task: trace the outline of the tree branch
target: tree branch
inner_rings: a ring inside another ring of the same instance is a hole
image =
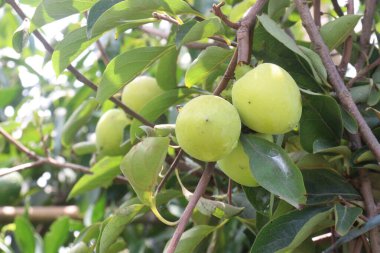
[[[156,192],[159,192],[165,184],[170,175],[173,173],[179,162],[183,154],[184,153],[182,149],[180,149],[177,154],[174,160],[168,170],[164,177],[161,181],[157,188]]]
[[[153,11],[152,16],[155,18],[159,20],[164,20],[168,21],[168,22],[176,25],[180,25],[179,21],[166,14],[155,12],[154,13]]]
[[[171,240],[167,249],[167,253],[174,253],[180,239],[184,231],[189,220],[196,205],[200,198],[204,193],[211,178],[214,168],[215,164],[213,163],[209,163],[205,169],[200,179],[192,197],[191,198],[186,208],[181,217]]]
[[[314,17],[314,21],[317,27],[321,27],[321,0],[313,0],[313,7]]]
[[[80,211],[77,206],[51,206],[47,207],[41,206],[36,206],[27,208],[28,218],[33,222],[49,222],[53,221],[62,216],[67,216],[73,219],[81,219]],[[0,219],[2,222],[7,221],[12,221],[16,217],[25,214],[26,208],[22,207],[4,206],[0,208]]]
[[[226,25],[232,28],[237,30],[241,24],[233,22],[229,20],[227,16],[222,12],[221,7],[225,5],[225,2],[222,2],[218,4],[213,4],[213,6],[212,6],[214,14],[220,18]]]
[[[352,51],[353,43],[352,35],[349,35],[344,44],[344,50],[343,50],[341,62],[338,67],[338,70],[341,77],[342,78],[344,77],[347,70],[347,67],[350,60]],[[348,0],[347,5],[347,14],[354,14],[354,4],[353,0]]]
[[[295,3],[300,14],[304,26],[307,31],[315,49],[320,56],[328,74],[330,82],[334,88],[339,99],[344,108],[352,114],[358,123],[359,127],[359,131],[363,139],[375,156],[378,162],[380,159],[380,145],[358,109],[345,85],[329,55],[329,51],[327,47],[324,43],[318,30],[314,23],[308,8],[306,1],[300,0],[295,0]],[[365,187],[362,191],[363,197],[367,207],[368,216],[372,217],[376,209],[374,202],[370,183],[362,180],[362,188]],[[371,245],[373,252],[380,252],[378,241],[379,238],[377,234],[377,230],[375,229],[371,231]],[[364,175],[367,171],[360,168],[359,173]]]
[[[138,120],[144,124],[151,127],[154,127],[154,124],[147,120],[139,114],[134,111],[125,105],[118,99],[114,97],[109,98],[109,99],[123,110],[129,115]],[[83,83],[93,90],[97,92],[97,86],[83,75],[75,68],[70,64],[67,68],[76,78],[79,81]],[[46,40],[38,30],[34,30],[33,33],[40,41],[49,53],[53,53],[54,49],[53,48]],[[18,15],[23,19],[27,18],[25,14],[14,0],[6,0],[7,3],[11,5]]]
[[[223,90],[227,87],[229,80],[233,79],[236,66],[237,66],[238,50],[238,48],[237,48],[234,53],[232,58],[229,64],[225,73],[224,74],[222,79],[214,91],[213,94],[219,96]]]
[[[360,54],[357,62],[355,66],[356,70],[359,71],[363,66],[367,60],[370,44],[370,38],[372,31],[371,31],[373,23],[374,17],[374,13],[376,9],[376,0],[366,0],[365,7],[366,5],[364,16],[362,22],[362,31],[360,37]]]
[[[366,66],[366,67],[359,71],[359,73],[347,83],[347,87],[349,88],[353,86],[354,83],[366,75],[367,73],[375,68],[380,65],[380,58],[378,58],[378,59],[369,65]]]
[[[97,40],[96,43],[96,45],[100,53],[101,59],[102,57],[103,62],[106,66],[108,65],[110,61],[109,57],[106,52],[103,46],[99,40]]]
[[[238,30],[237,29],[238,53],[238,58],[237,62],[240,64],[241,63],[248,64],[250,61],[251,56],[250,33],[250,32],[254,30],[252,29],[255,25],[256,24],[257,16],[260,12],[268,0],[257,0],[255,4],[251,7],[247,14],[240,22],[240,26]]]
[[[338,0],[334,0],[330,1],[332,2],[334,9],[338,16],[340,16],[340,17],[344,15],[342,10],[337,1]]]

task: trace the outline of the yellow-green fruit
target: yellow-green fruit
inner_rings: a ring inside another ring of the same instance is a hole
[[[104,113],[99,120],[96,127],[96,144],[97,150],[100,155],[107,155],[111,156],[116,155],[121,155],[123,152],[120,146],[123,140],[124,129],[131,121],[127,118],[125,113],[119,109],[111,109]]]
[[[237,110],[227,101],[220,97],[212,95],[203,95],[190,100],[181,110],[176,121],[176,136],[179,144],[184,151],[195,158],[204,161],[217,161],[230,153],[237,144],[241,129],[241,122]]]
[[[300,119],[302,111],[301,96],[298,86],[290,75],[282,68],[274,64],[265,63],[258,66],[244,75],[243,77],[236,81],[232,89],[232,100],[240,115],[242,122],[251,129],[261,133],[276,134],[286,133],[296,127]]]
[[[141,76],[136,78],[131,82],[126,85],[123,91],[122,96],[122,102],[133,110],[138,112],[149,102],[154,98],[163,93],[163,91],[158,85],[156,79],[148,76]]]
[[[22,182],[23,180],[22,175],[17,172],[16,172],[0,177],[0,206],[7,205],[12,205],[17,198],[19,197],[21,189]]]
[[[234,181],[242,185],[247,186],[253,187],[254,186],[258,186],[258,184],[252,173],[250,169],[249,159],[245,152],[243,147],[241,143],[239,142],[236,148],[228,155],[222,159],[217,162],[220,169],[230,178]]]

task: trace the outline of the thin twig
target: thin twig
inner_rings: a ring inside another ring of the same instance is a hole
[[[376,0],[366,0],[365,3],[365,9],[364,16],[362,22],[362,29],[360,37],[360,54],[357,62],[355,66],[356,69],[359,73],[359,70],[363,68],[364,65],[368,58],[368,54],[370,45],[370,39],[372,31],[372,27],[374,19],[374,15],[376,8]]]
[[[213,4],[212,8],[215,15],[219,17],[226,25],[232,28],[237,30],[239,27],[240,26],[239,23],[231,22],[233,21],[229,20],[227,16],[222,12],[221,7],[225,5],[225,2],[222,2],[218,4]]]
[[[370,64],[366,66],[366,67],[359,71],[359,73],[347,83],[347,87],[349,88],[353,86],[354,83],[366,75],[367,73],[375,68],[380,65],[380,56],[379,58]]]
[[[100,53],[101,59],[102,57],[103,62],[106,66],[108,65],[110,61],[109,57],[106,52],[103,46],[99,40],[97,40],[96,43],[96,45]]]
[[[228,177],[228,186],[227,190],[228,204],[232,204],[232,186],[233,182],[230,177],[229,179]]]
[[[315,49],[320,56],[329,76],[329,79],[334,88],[339,99],[344,108],[352,114],[358,123],[361,136],[375,156],[380,163],[380,145],[358,109],[338,72],[332,60],[329,55],[329,51],[327,47],[324,43],[318,30],[314,23],[308,8],[306,1],[300,0],[295,0],[295,3],[301,16],[302,22],[307,31]],[[368,216],[372,217],[376,208],[373,198],[371,186],[370,182],[365,181],[361,183],[365,183],[365,193],[362,188],[362,193],[367,209]],[[371,245],[373,252],[380,252],[380,246],[378,243],[378,236],[373,236],[371,238]],[[363,173],[366,171],[360,168],[359,173]],[[376,228],[369,233],[377,233]]]
[[[153,11],[152,16],[155,18],[159,20],[165,20],[171,23],[176,25],[180,25],[179,21],[170,16],[166,14],[155,12],[154,13]]]
[[[32,151],[30,150],[21,143],[14,138],[7,132],[1,127],[0,128],[0,134],[6,139],[14,145],[20,151],[26,154],[30,159],[37,160],[39,159],[39,156]]]
[[[353,251],[353,253],[361,253],[361,250],[363,246],[363,241],[359,238],[357,238],[356,241]]]
[[[261,11],[264,6],[267,2],[269,0],[257,0],[255,4],[251,7],[246,16],[241,20],[239,29],[237,31],[238,51],[239,49],[238,56],[238,64],[242,63],[247,64],[250,62],[251,54],[251,49],[250,38],[252,34],[250,34],[253,30],[252,28],[256,25],[257,16]]]
[[[340,16],[340,17],[344,15],[342,10],[340,6],[339,5],[337,0],[333,0],[330,2],[332,2],[334,9],[338,16]]]
[[[317,27],[321,27],[321,0],[313,0],[313,9],[314,17],[314,21]]]
[[[366,237],[364,235],[360,235],[360,239],[362,240],[366,253],[371,253],[370,245],[369,244]]]
[[[222,79],[218,85],[215,89],[213,93],[215,95],[219,96],[223,90],[227,87],[229,81],[234,78],[234,73],[237,63],[238,53],[238,49],[236,49],[230,62]]]
[[[180,149],[177,154],[174,160],[169,168],[167,172],[161,181],[156,190],[156,193],[160,192],[160,191],[165,184],[170,175],[173,173],[179,162],[183,154],[184,153],[182,149]]]
[[[344,49],[342,54],[342,58],[340,63],[338,67],[338,70],[341,77],[342,78],[344,77],[347,70],[347,67],[350,60],[352,51],[353,43],[352,35],[349,35],[344,44]],[[347,14],[354,14],[354,1],[352,0],[348,0],[347,5]]]
[[[210,180],[214,169],[215,164],[213,163],[209,163],[206,167],[200,179],[192,197],[191,198],[179,221],[179,223],[175,231],[167,249],[167,253],[174,253],[180,239],[185,229],[187,224],[198,201],[205,191]]]
[[[138,120],[144,124],[151,127],[154,127],[154,124],[147,120],[139,114],[134,111],[121,102],[120,100],[114,97],[109,98],[109,99],[123,110],[129,115]],[[79,81],[83,83],[92,89],[92,90],[97,91],[97,86],[83,75],[75,68],[70,64],[67,68],[76,78]],[[46,40],[38,30],[34,30],[33,33],[40,41],[49,53],[53,53],[54,49],[53,48]],[[22,19],[25,19],[26,17],[25,13],[21,10],[17,3],[13,0],[6,0],[6,2],[12,6],[12,7],[16,12]]]

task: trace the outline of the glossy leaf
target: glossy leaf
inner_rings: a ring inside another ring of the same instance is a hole
[[[77,13],[80,13],[88,9],[98,1],[96,0],[43,0],[38,6],[35,12],[31,21],[33,26],[32,31],[36,28],[38,28],[53,21],[61,19]]]
[[[167,111],[169,107],[180,103],[183,99],[192,94],[198,92],[197,90],[193,89],[182,88],[178,88],[173,90],[167,91],[153,99],[146,104],[139,113],[141,115],[148,120],[154,121],[161,115]],[[142,123],[135,118],[132,122],[130,130],[131,141],[134,142],[136,138],[143,133],[141,129]]]
[[[103,74],[97,93],[97,99],[101,104],[107,99],[113,95],[125,85],[131,81],[165,54],[169,52],[174,46],[168,46],[166,47],[145,47],[141,48],[133,49],[117,56],[111,60]]]
[[[192,87],[193,85],[202,84],[208,77],[210,75],[217,70],[226,62],[231,58],[234,51],[215,46],[211,46],[206,49],[200,53],[196,60],[191,64],[186,73],[185,78],[185,83],[186,87]]]
[[[320,32],[323,39],[326,44],[330,50],[334,49],[338,46],[343,43],[352,32],[357,23],[361,17],[361,15],[345,15],[324,25],[320,28]]]
[[[271,222],[264,226],[257,236],[251,249],[251,253],[262,253],[285,252],[291,252],[313,233],[327,227],[331,226],[332,221],[328,218],[331,213],[330,207],[309,207],[300,211],[296,210],[291,212],[271,221]]]
[[[223,35],[224,33],[224,28],[219,18],[215,17],[213,17],[200,22],[191,27],[191,28],[184,37],[181,43],[181,45],[188,44],[186,43],[197,41],[217,34],[219,35]]]
[[[174,46],[172,49],[159,60],[158,68],[157,69],[156,78],[157,82],[161,89],[165,90],[169,90],[177,87],[177,60],[179,52]]]
[[[90,13],[88,23],[88,28],[87,32],[89,37],[95,36],[122,24],[123,22],[127,21],[152,18],[152,13],[156,11],[163,11],[173,15],[176,14],[190,14],[199,16],[203,16],[188,5],[185,1],[179,0],[124,0],[113,5],[110,3],[100,4],[93,12],[93,14]]]
[[[243,189],[246,196],[249,201],[255,209],[258,212],[264,215],[268,216],[269,212],[270,202],[270,192],[261,187],[247,187],[243,186]]]
[[[307,204],[319,204],[329,202],[336,199],[340,196],[347,199],[359,199],[360,195],[351,184],[344,179],[341,175],[334,171],[330,169],[306,169],[302,171],[308,198]]]
[[[158,177],[165,159],[169,142],[169,137],[147,137],[133,147],[124,158],[120,166],[123,173],[133,188],[142,203],[151,206],[153,197],[153,192],[155,187],[158,183]]]
[[[29,220],[23,216],[18,216],[20,217],[16,217],[15,222],[16,227],[14,235],[15,235],[15,239],[18,247],[22,252],[27,253],[34,253],[35,251],[36,243],[34,235],[35,232],[33,227]]]
[[[323,252],[324,253],[329,253],[334,252],[334,249],[345,243],[346,243],[358,237],[359,236],[364,234],[374,228],[379,226],[380,224],[380,215],[376,215],[368,220],[362,227],[353,230],[344,236],[338,239],[336,242]]]
[[[82,27],[75,30],[65,35],[64,39],[57,44],[54,51],[52,55],[52,62],[54,70],[57,76],[86,49],[97,40],[100,36],[97,36],[91,39],[88,39],[86,33],[86,27]]]
[[[301,144],[304,149],[310,153],[317,152],[318,150],[339,145],[343,132],[342,115],[339,107],[336,101],[332,97],[321,95],[306,95],[303,104],[303,109],[300,124],[300,134]]]
[[[145,206],[141,204],[135,204],[126,207],[120,208],[115,212],[113,216],[110,217],[103,222],[104,226],[102,230],[101,234],[99,238],[99,243],[98,247],[97,252],[102,253],[107,253],[110,246],[114,243],[125,228],[125,226],[131,222],[135,217],[137,215],[143,210]]]
[[[218,228],[214,226],[202,225],[197,225],[199,226],[195,226],[188,230],[183,233],[176,249],[174,252],[177,253],[186,253],[193,252],[203,239],[207,238],[206,237],[217,229]],[[170,241],[169,241],[165,248],[164,253],[168,252],[167,249],[168,245]]]
[[[350,229],[359,215],[361,215],[363,211],[364,210],[358,207],[351,207],[343,206],[340,204],[336,204],[334,208],[335,216],[335,229],[338,234],[342,236],[348,233]]]
[[[94,165],[91,169],[92,174],[82,176],[74,186],[69,194],[68,199],[70,199],[83,193],[100,187],[107,187],[111,184],[113,179],[120,173],[119,166],[122,159],[123,158],[115,156],[116,157],[105,157]]]
[[[14,34],[13,33],[12,44],[14,49],[17,53],[21,53],[23,49],[26,45],[29,39],[30,34],[29,31],[30,21],[27,19],[25,19],[20,27],[16,30]]]
[[[301,172],[283,149],[275,144],[256,136],[250,135],[243,135],[241,139],[244,149],[249,158],[251,170],[257,181],[261,186],[297,208],[299,208],[306,203],[306,192]]]
[[[344,128],[349,132],[352,134],[356,134],[358,131],[358,124],[354,117],[348,112],[344,109],[345,108],[340,107],[342,116],[343,124]]]
[[[45,234],[44,239],[44,245],[45,253],[54,253],[58,252],[60,247],[65,243],[68,238],[70,230],[69,218],[67,217],[60,217],[50,226],[49,230],[50,231]]]
[[[65,123],[63,127],[61,141],[63,145],[67,147],[71,145],[73,141],[75,136],[80,128],[85,125],[98,105],[97,101],[95,99],[91,98],[83,102],[70,116]]]

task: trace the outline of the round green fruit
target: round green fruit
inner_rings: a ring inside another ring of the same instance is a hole
[[[119,109],[111,109],[104,113],[99,120],[97,124],[95,132],[96,134],[96,144],[97,150],[100,155],[111,156],[120,155],[124,153],[121,147],[122,141],[123,141],[124,129],[131,122],[123,111]]]
[[[234,181],[242,185],[251,187],[258,186],[258,184],[250,169],[249,159],[245,152],[243,147],[240,141],[237,146],[230,154],[226,156],[222,159],[217,162],[217,164],[222,171],[230,178]]]
[[[158,85],[155,79],[151,77],[147,76],[141,76],[136,78],[131,82],[126,85],[123,91],[122,96],[122,102],[127,106],[138,113],[146,104],[159,95],[163,93],[163,91]]]
[[[23,179],[20,173],[16,172],[0,177],[0,206],[8,205],[12,205],[17,198],[19,197],[21,189]]]
[[[237,144],[241,129],[241,122],[237,110],[227,101],[220,97],[212,95],[203,95],[193,99],[186,104],[180,111],[176,121],[176,128],[175,130],[178,143],[184,151],[193,157],[202,161],[217,161],[230,153]]]
[[[240,115],[242,122],[251,129],[261,133],[274,134],[281,134],[289,131],[296,127],[300,119],[302,111],[301,96],[298,86],[290,75],[282,68],[274,64],[265,63],[258,66],[252,70],[246,73],[243,77],[236,81],[232,89],[232,100]]]

